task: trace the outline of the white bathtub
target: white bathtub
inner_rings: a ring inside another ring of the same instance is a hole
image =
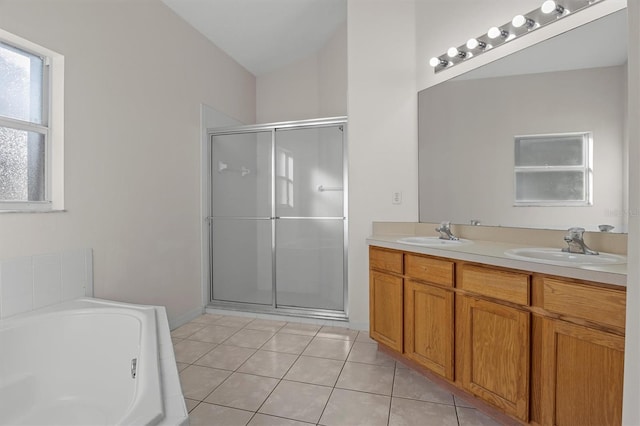
[[[161,347],[166,347],[168,327],[157,320],[158,309],[164,315],[164,308],[127,304],[83,298],[9,318],[0,322],[0,425],[137,425],[182,424],[188,422],[181,393],[178,386],[179,399],[166,399],[176,396],[177,373],[173,356],[159,356]],[[167,415],[166,408],[172,408],[171,416]],[[159,337],[166,342],[160,346]],[[162,390],[170,384],[171,389]]]

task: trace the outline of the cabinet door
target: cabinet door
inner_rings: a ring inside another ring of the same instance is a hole
[[[408,357],[429,369],[453,381],[453,312],[454,300],[452,291],[407,280],[405,284],[405,302],[404,306],[405,318],[405,352]]]
[[[403,278],[374,271],[370,271],[370,336],[374,339],[399,352],[402,353],[403,349]]]
[[[456,366],[456,373],[465,389],[506,412],[526,422],[529,414],[529,386],[530,314],[508,306],[464,296],[457,296],[457,316],[456,323],[458,362]]]
[[[543,324],[542,373],[541,388],[542,400],[541,404],[542,424],[549,425],[620,425],[622,420],[622,402],[624,351],[624,337],[560,321],[545,318]]]

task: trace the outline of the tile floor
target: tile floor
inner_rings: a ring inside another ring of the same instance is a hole
[[[191,425],[279,425],[371,426],[430,425],[447,426],[494,425],[498,424],[461,400],[377,350],[377,345],[366,332],[337,327],[212,314],[206,314],[172,331],[172,337],[184,396],[190,415]]]

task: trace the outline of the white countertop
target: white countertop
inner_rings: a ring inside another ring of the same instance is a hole
[[[505,250],[529,247],[533,247],[525,244],[516,244],[488,241],[475,240],[468,244],[440,247],[421,246],[399,242],[400,238],[409,237],[414,235],[386,234],[382,235],[373,235],[367,239],[367,244],[370,245],[460,260],[526,271],[553,275],[627,287],[627,265],[588,265],[571,267],[567,266],[560,266],[539,262],[521,260],[510,257],[505,254]]]

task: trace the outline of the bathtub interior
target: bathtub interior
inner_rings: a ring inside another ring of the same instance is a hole
[[[157,424],[163,416],[163,412],[158,365],[155,311],[151,308],[134,310],[122,308],[121,304],[111,304],[81,299],[12,319],[0,325],[0,424],[55,424],[76,425]],[[136,378],[132,377],[132,359],[136,359]]]

